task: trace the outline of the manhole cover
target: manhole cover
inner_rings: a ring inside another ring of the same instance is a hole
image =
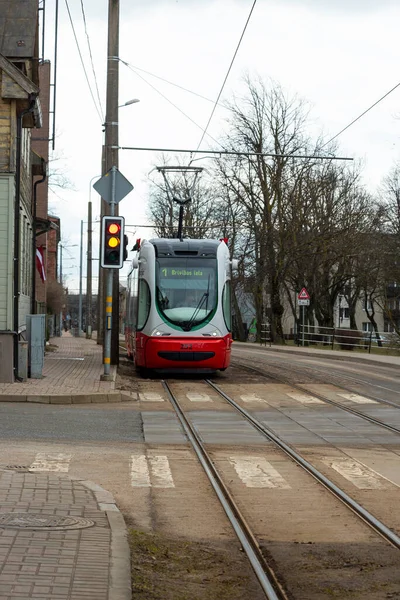
[[[0,528],[17,529],[39,529],[56,530],[79,529],[90,527],[94,525],[95,523],[89,519],[77,517],[37,514],[17,513],[0,513]]]

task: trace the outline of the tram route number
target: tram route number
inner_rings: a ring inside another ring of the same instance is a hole
[[[199,276],[199,277],[203,276],[203,271],[196,269],[192,270],[180,269],[171,269],[163,268],[161,271],[164,276],[167,277],[172,277],[177,276],[179,277],[184,276],[188,277],[195,276]]]

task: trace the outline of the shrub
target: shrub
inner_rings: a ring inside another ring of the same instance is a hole
[[[344,329],[335,330],[335,340],[342,350],[352,350],[356,347],[360,346],[362,339],[362,332],[356,330]]]

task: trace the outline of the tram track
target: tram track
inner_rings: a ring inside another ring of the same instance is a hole
[[[301,364],[296,364],[292,359],[290,362],[290,371],[304,376],[306,374],[315,378],[322,377],[323,381],[327,384],[327,376],[331,385],[338,385],[336,382],[344,379],[350,382],[361,385],[384,390],[386,392],[400,396],[400,390],[394,389],[365,380],[360,379],[344,373],[327,372],[327,371],[317,367]],[[377,396],[370,393],[369,397],[374,400],[400,409],[400,404]],[[282,361],[278,362],[268,360],[268,367],[271,367],[282,370]],[[344,390],[354,394],[354,389],[350,387],[346,387],[340,382],[340,387]],[[238,359],[232,358],[232,364],[240,365],[243,363],[238,361]],[[243,359],[243,354],[241,360]]]
[[[379,426],[392,432],[400,435],[400,428],[396,427],[369,415],[331,399],[319,392],[313,390],[312,395],[322,401],[363,419],[375,425]],[[294,383],[290,378],[281,375],[271,374],[271,364],[263,368],[251,366],[245,363],[246,359],[241,358],[239,363],[237,359],[232,361],[233,364],[254,373],[265,377],[269,379],[273,378],[276,381],[288,385],[302,393],[306,392],[311,393],[305,386]],[[369,400],[400,409],[399,405],[383,399],[379,399],[368,394],[362,395]],[[351,393],[355,391],[337,384],[331,384],[336,386],[340,390]],[[299,368],[296,372],[304,374]],[[277,369],[280,367],[273,367]]]
[[[221,504],[235,532],[263,590],[268,600],[289,600],[273,571],[265,560],[255,537],[220,476],[195,429],[185,414],[167,382],[163,381],[163,385],[174,408],[181,424]]]
[[[267,598],[272,599],[288,598],[274,571],[265,559],[254,534],[238,508],[232,495],[220,476],[208,451],[199,434],[180,405],[173,391],[174,383],[162,381],[163,386],[184,430],[198,457],[224,509],[243,548],[247,555]],[[400,546],[400,538],[387,526],[352,498],[308,461],[298,452],[274,433],[249,412],[242,407],[219,386],[209,380],[204,380],[203,384],[210,388],[249,423],[262,435],[318,482],[323,488],[327,490],[359,519],[393,547],[398,550]],[[201,382],[196,381],[196,387]]]

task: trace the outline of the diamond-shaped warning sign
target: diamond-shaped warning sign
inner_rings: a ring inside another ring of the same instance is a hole
[[[306,289],[306,288],[303,287],[301,291],[300,291],[298,295],[298,299],[302,299],[309,300],[310,298],[310,297]]]

